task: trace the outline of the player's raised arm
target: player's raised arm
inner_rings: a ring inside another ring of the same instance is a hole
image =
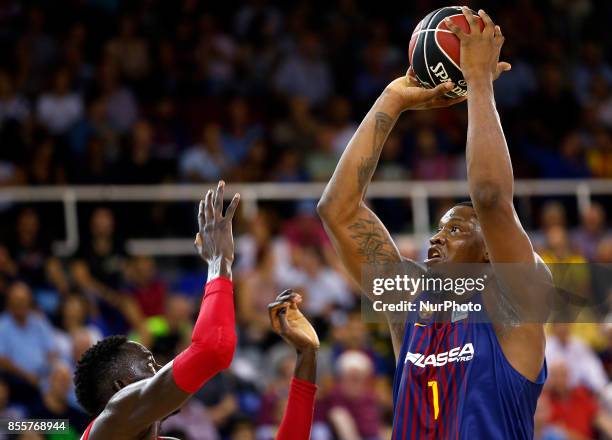
[[[234,246],[232,232],[232,221],[240,196],[235,195],[224,217],[222,213],[224,182],[220,181],[216,191],[209,190],[204,200],[200,202],[199,219],[199,229],[195,244],[200,255],[208,263],[208,279],[199,315],[193,331],[191,344],[171,362],[158,371],[149,352],[152,375],[127,385],[118,379],[115,384],[117,390],[93,425],[89,434],[89,440],[101,438],[134,438],[148,430],[156,422],[166,417],[175,411],[208,380],[222,370],[230,366],[236,343],[233,291],[231,266],[234,258]]]
[[[281,440],[306,440],[310,438],[314,409],[314,400],[317,388],[315,384],[316,378],[316,359],[319,346],[319,339],[313,327],[299,310],[298,305],[301,301],[301,296],[290,290],[286,290],[277,297],[275,302],[268,306],[271,325],[274,331],[279,335],[296,350],[297,362],[294,375],[291,384],[287,406],[276,439]]]
[[[326,188],[318,205],[318,212],[337,252],[354,280],[360,284],[364,264],[400,263],[400,254],[389,233],[377,216],[366,206],[364,199],[367,189],[376,168],[384,144],[391,130],[402,112],[409,109],[424,109],[448,106],[464,100],[464,98],[449,100],[442,96],[453,88],[449,82],[430,90],[422,88],[409,75],[397,79],[387,86],[365,117],[343,153],[333,175]],[[397,355],[403,332],[402,328],[392,329],[393,344]],[[370,297],[372,292],[363,292]]]
[[[509,64],[498,61],[504,39],[500,27],[495,25],[487,14],[481,10],[479,14],[485,25],[481,32],[476,18],[468,8],[462,8],[470,28],[470,33],[465,33],[449,19],[445,20],[446,25],[457,35],[461,42],[461,67],[468,86],[468,126],[466,155],[467,163],[467,173],[470,196],[482,228],[491,262],[496,263],[535,263],[535,256],[529,239],[522,227],[513,206],[513,173],[509,152],[496,108],[493,90],[493,81],[505,70],[511,69]]]
[[[496,332],[506,356],[515,369],[531,380],[536,380],[541,370],[544,359],[545,338],[542,324],[537,322],[538,317],[532,316],[522,320],[525,315],[545,309],[546,294],[543,290],[550,276],[545,266],[534,252],[532,245],[518,218],[513,205],[513,173],[509,152],[496,108],[493,90],[493,81],[504,71],[510,69],[510,64],[498,62],[504,38],[500,30],[483,10],[478,12],[485,25],[481,33],[476,18],[469,9],[464,7],[463,12],[470,27],[470,33],[465,33],[447,18],[446,25],[461,40],[461,66],[468,88],[467,172],[470,196],[485,240],[488,256],[499,282],[512,302],[512,308],[519,311],[518,319],[525,325],[508,326],[503,322],[496,322]],[[500,298],[485,297],[486,306],[492,308],[500,306]]]

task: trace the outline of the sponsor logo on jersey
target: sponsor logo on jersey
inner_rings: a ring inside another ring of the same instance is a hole
[[[458,362],[466,362],[472,360],[474,356],[474,348],[472,343],[468,343],[462,346],[456,347],[448,351],[435,354],[425,355],[421,353],[415,353],[407,352],[405,359],[405,363],[410,362],[417,367],[424,368],[428,366],[439,367],[446,365],[447,363]]]

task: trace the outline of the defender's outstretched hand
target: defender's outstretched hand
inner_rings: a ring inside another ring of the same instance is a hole
[[[477,19],[469,8],[463,6],[462,11],[470,27],[470,33],[465,32],[448,18],[445,19],[445,24],[459,39],[461,43],[460,50],[460,63],[462,72],[467,83],[476,77],[492,81],[498,78],[503,72],[511,70],[511,65],[506,62],[499,62],[500,51],[505,39],[499,26],[495,25],[489,15],[481,9],[478,14],[484,23],[484,28],[481,33]]]
[[[204,200],[200,200],[198,217],[199,231],[196,236],[194,244],[199,254],[209,265],[209,280],[219,275],[232,275],[225,272],[230,268],[234,258],[234,244],[232,230],[232,220],[240,199],[240,194],[235,194],[224,216],[222,212],[223,208],[223,197],[225,182],[220,180],[215,191],[209,189]]]
[[[315,351],[319,348],[320,343],[316,332],[310,323],[299,310],[298,306],[302,301],[301,296],[290,289],[283,291],[277,298],[275,302],[271,303],[268,308],[271,325],[274,331],[282,337],[287,342],[295,348],[298,353],[306,351]]]

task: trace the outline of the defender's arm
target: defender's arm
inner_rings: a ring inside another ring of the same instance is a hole
[[[236,344],[235,321],[231,267],[234,256],[234,247],[232,233],[232,220],[240,197],[236,195],[227,210],[226,215],[222,216],[224,182],[220,182],[214,196],[211,190],[200,204],[199,221],[200,231],[197,235],[195,245],[203,259],[208,263],[208,280],[199,315],[194,328],[191,345],[152,377],[126,386],[115,394],[95,422],[90,433],[90,439],[105,438],[131,438],[135,435],[141,434],[153,424],[179,409],[190,396],[212,377],[230,365]]]

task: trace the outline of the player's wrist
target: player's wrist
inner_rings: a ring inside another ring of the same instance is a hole
[[[472,73],[464,70],[463,74],[468,87],[472,89],[476,87],[487,88],[492,88],[493,80],[493,73],[481,72],[480,71]]]
[[[398,117],[407,107],[403,101],[404,101],[401,93],[396,90],[392,90],[388,85],[373,106],[377,112],[381,111],[387,114],[392,118]]]
[[[232,270],[233,258],[222,256],[217,256],[207,260],[208,268],[208,281],[212,280],[221,276],[225,277],[232,280]]]

